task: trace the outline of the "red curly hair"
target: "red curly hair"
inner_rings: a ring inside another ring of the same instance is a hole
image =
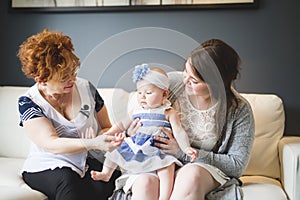
[[[22,70],[28,78],[39,78],[39,81],[46,82],[52,79],[55,73],[58,81],[65,81],[76,73],[80,65],[80,61],[78,57],[74,54],[74,48],[72,43],[71,38],[57,31],[50,31],[46,29],[41,32],[29,37],[26,41],[21,44],[17,55],[21,62],[22,66]]]

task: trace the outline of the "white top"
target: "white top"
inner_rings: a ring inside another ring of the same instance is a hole
[[[95,95],[92,95],[89,82],[81,78],[77,78],[76,84],[81,100],[81,110],[74,119],[68,120],[57,111],[43,98],[38,89],[38,85],[36,84],[29,89],[26,94],[19,99],[19,105],[21,121],[21,126],[24,121],[37,117],[44,117],[48,118],[56,130],[59,137],[76,138],[80,138],[80,134],[89,127],[93,127],[93,130],[98,131],[98,125],[95,116]],[[21,171],[32,172],[37,172],[56,168],[69,167],[81,176],[84,176],[86,169],[86,162],[87,152],[84,152],[70,155],[52,154],[32,143],[29,154],[25,162]],[[37,134],[39,134],[37,130]]]
[[[216,132],[216,128],[215,113],[216,115],[217,104],[215,104],[207,110],[200,110],[195,108],[191,103],[185,91],[183,91],[180,97],[174,102],[173,107],[178,111],[180,111],[180,116],[182,125],[185,131],[187,132],[191,145],[199,149],[211,150],[217,142],[218,137]]]
[[[217,103],[212,106],[206,110],[200,110],[195,108],[191,103],[185,91],[183,91],[179,98],[175,101],[173,106],[176,110],[180,111],[181,122],[184,129],[187,132],[191,145],[192,146],[198,149],[202,149],[207,151],[211,151],[215,145],[217,141],[218,137],[216,131],[216,122],[215,118],[217,107]],[[222,185],[230,178],[216,167],[202,162],[195,162],[193,163],[189,163],[189,165],[197,165],[202,167],[206,169],[214,178],[218,182]]]

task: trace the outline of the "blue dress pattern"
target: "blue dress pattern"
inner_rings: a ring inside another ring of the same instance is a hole
[[[115,163],[128,173],[138,174],[139,173],[153,172],[154,171],[161,168],[166,167],[174,163],[181,165],[181,164],[174,156],[163,153],[161,150],[153,145],[154,141],[154,136],[157,135],[163,137],[168,137],[159,129],[162,127],[171,130],[171,125],[166,119],[165,110],[170,108],[169,104],[153,109],[146,109],[140,108],[136,109],[133,113],[133,119],[139,118],[143,126],[138,129],[136,134],[130,137],[125,138],[123,142],[119,148],[111,152],[106,153],[105,157]]]

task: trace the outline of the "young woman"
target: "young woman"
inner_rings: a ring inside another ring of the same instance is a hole
[[[175,200],[187,199],[191,200],[218,199],[242,199],[242,194],[240,190],[238,178],[241,176],[249,161],[254,138],[254,121],[252,111],[249,103],[236,92],[233,87],[233,83],[239,74],[240,66],[240,59],[235,50],[223,41],[216,39],[211,39],[203,43],[192,52],[186,62],[183,73],[177,74],[168,74],[171,81],[171,94],[170,99],[175,101],[173,107],[180,112],[182,126],[188,134],[191,145],[198,151],[198,155],[196,159],[193,163],[189,163],[189,158],[183,154],[173,136],[167,130],[163,131],[168,135],[169,139],[158,137],[154,139],[158,141],[155,145],[159,147],[166,153],[173,154],[186,165],[178,169],[175,176],[174,186],[170,199]],[[157,189],[159,181],[154,177],[144,174],[134,182],[131,189],[132,193],[143,191],[145,195],[150,194]],[[128,195],[124,195],[121,191],[115,191],[115,199],[127,199]]]

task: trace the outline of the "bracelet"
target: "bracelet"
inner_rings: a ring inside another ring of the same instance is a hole
[[[127,130],[126,129],[123,133],[123,134],[125,137],[129,137]]]

